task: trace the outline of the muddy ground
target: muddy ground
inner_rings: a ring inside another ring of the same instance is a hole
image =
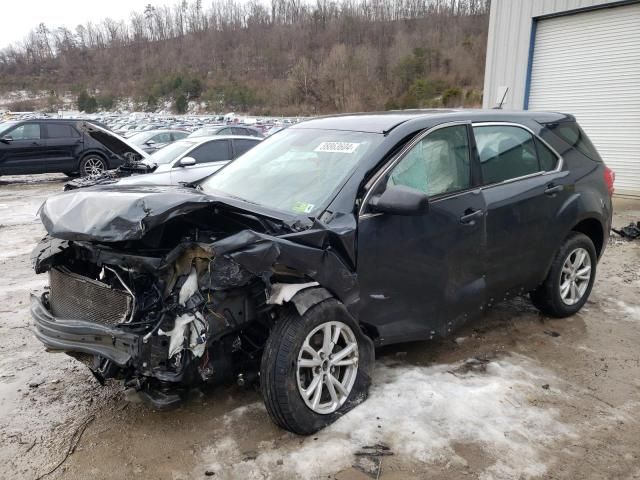
[[[281,431],[270,422],[256,391],[233,386],[195,395],[184,407],[168,412],[154,412],[116,384],[100,387],[85,367],[63,354],[47,354],[31,332],[32,323],[28,311],[29,292],[43,287],[45,279],[32,274],[28,252],[44,232],[34,214],[45,197],[60,191],[65,177],[55,176],[0,177],[0,478],[144,478],[163,479],[234,478],[437,479],[482,478],[640,479],[640,240],[628,242],[613,236],[601,264],[592,296],[582,312],[570,319],[554,320],[540,316],[525,298],[503,303],[444,342],[407,344],[380,350],[370,399],[326,430],[306,439]],[[618,202],[614,225],[621,226],[640,218],[640,203]]]

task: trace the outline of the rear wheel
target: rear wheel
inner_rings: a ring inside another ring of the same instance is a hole
[[[572,232],[567,238],[556,254],[547,277],[537,289],[530,293],[530,297],[534,305],[542,312],[548,315],[560,318],[572,315],[579,311],[586,302],[592,289],[596,273],[597,257],[594,245],[590,238],[581,233]]]
[[[107,170],[107,165],[104,159],[99,156],[95,155],[89,155],[82,159],[80,166],[80,175],[84,177],[89,176],[94,176],[99,175]]]
[[[283,428],[298,434],[311,434],[331,423],[366,398],[370,381],[370,373],[373,362],[373,345],[341,303],[332,299],[314,306],[301,316],[294,310],[288,310],[274,328],[266,344],[262,359],[260,376],[261,388],[267,410],[274,422]]]

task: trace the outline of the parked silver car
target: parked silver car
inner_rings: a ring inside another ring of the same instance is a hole
[[[198,181],[212,174],[231,160],[241,155],[259,143],[262,139],[254,137],[242,136],[217,136],[213,137],[188,138],[174,142],[142,161],[154,171],[140,175],[133,175],[119,180],[117,184],[128,185],[174,185]]]

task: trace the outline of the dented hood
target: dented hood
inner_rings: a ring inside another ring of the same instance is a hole
[[[132,158],[144,159],[150,156],[145,151],[129,142],[122,137],[106,129],[87,121],[80,121],[76,126],[81,131],[85,133],[115,154],[127,158],[134,157]]]
[[[151,229],[174,217],[186,214],[205,207],[220,204],[242,209],[242,203],[229,198],[212,196],[192,188],[169,186],[129,186],[106,185],[65,192],[48,198],[40,209],[39,213],[44,226],[50,235],[58,239],[109,242],[140,239]]]

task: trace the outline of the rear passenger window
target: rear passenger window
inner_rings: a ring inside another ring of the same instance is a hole
[[[194,158],[198,164],[208,163],[217,161],[230,160],[231,158],[229,140],[217,140],[215,141],[211,141],[193,150],[188,156]]]
[[[480,159],[483,184],[493,184],[539,172],[540,168],[537,157],[533,136],[522,128],[511,126],[478,126],[473,128]]]
[[[50,138],[66,138],[79,137],[79,135],[70,125],[56,124],[46,124],[48,136]]]
[[[241,155],[255,146],[259,142],[255,141],[246,139],[238,139],[234,140],[235,152],[235,156],[236,158]]]
[[[545,171],[551,171],[555,169],[558,161],[558,157],[542,142],[536,138],[535,140],[536,148],[541,169]]]
[[[399,163],[394,167],[387,181],[387,186],[400,185],[407,186],[421,191],[430,196],[434,196],[466,189],[470,187],[470,170],[468,136],[466,126],[454,126],[440,129],[429,134],[413,147]]]

